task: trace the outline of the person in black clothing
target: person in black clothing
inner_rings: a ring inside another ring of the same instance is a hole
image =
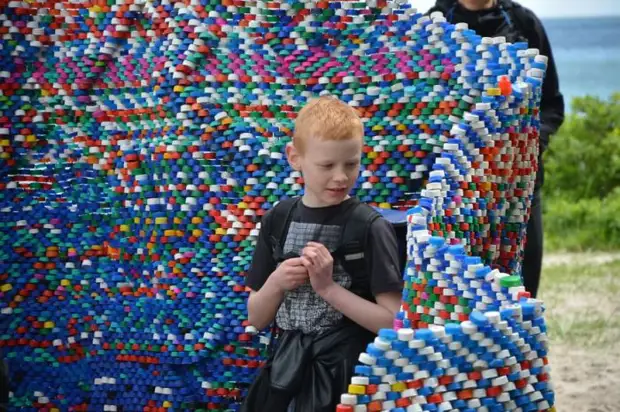
[[[542,206],[541,190],[544,180],[542,156],[549,142],[550,136],[556,132],[564,121],[564,98],[560,91],[558,76],[550,44],[542,23],[532,11],[511,0],[437,0],[436,4],[427,12],[429,16],[432,12],[441,11],[450,23],[465,23],[480,36],[487,37],[503,36],[510,43],[527,42],[529,47],[538,49],[540,54],[548,57],[548,65],[543,84],[540,108],[540,118],[541,122],[539,148],[539,166],[531,209],[531,213],[527,228],[527,238],[522,269],[525,288],[531,293],[532,297],[536,297],[538,290],[542,264],[543,245]]]

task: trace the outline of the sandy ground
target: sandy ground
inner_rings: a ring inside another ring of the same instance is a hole
[[[548,323],[557,321],[555,330],[566,330],[566,335],[551,337],[550,354],[551,375],[556,394],[556,408],[558,412],[620,412],[620,326],[620,297],[617,292],[617,287],[620,283],[620,273],[611,273],[606,276],[559,285],[548,285],[541,294],[547,308],[546,318]],[[545,268],[555,265],[598,265],[620,259],[620,254],[561,254],[545,256]],[[595,323],[601,319],[605,321],[602,325]]]
[[[606,351],[576,348],[572,346],[560,344],[552,344],[550,360],[552,381],[556,392],[556,408],[558,412],[615,412],[620,411],[620,356],[618,346],[613,350]]]

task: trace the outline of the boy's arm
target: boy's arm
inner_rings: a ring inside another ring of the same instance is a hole
[[[246,285],[250,290],[247,306],[248,314],[248,322],[257,329],[261,330],[268,326],[273,320],[284,294],[278,292],[277,288],[268,280],[271,274],[276,268],[276,263],[273,257],[271,243],[269,240],[271,213],[266,213],[262,220],[258,238],[254,251],[251,264],[246,279]]]
[[[374,333],[378,333],[380,329],[392,329],[394,319],[400,308],[401,300],[401,292],[389,292],[375,295],[376,303],[371,302],[349,291],[336,283],[332,283],[331,285],[317,293],[333,307],[351,320],[368,330]]]
[[[311,282],[315,291],[333,307],[344,315],[365,328],[375,333],[384,328],[392,328],[394,319],[401,306],[402,294],[402,278],[399,268],[399,257],[396,236],[390,223],[383,219],[377,219],[369,229],[370,233],[366,250],[370,257],[370,284],[376,303],[371,302],[354,294],[348,290],[333,282],[332,275],[333,261],[330,254],[322,245],[315,243],[309,244],[308,258],[313,262],[308,264]]]
[[[248,310],[248,322],[259,330],[263,329],[270,325],[275,317],[279,307],[284,297],[284,293],[277,288],[270,284],[270,282],[266,282],[264,286],[258,291],[252,290],[250,293],[247,306]]]
[[[246,279],[246,285],[250,290],[247,306],[248,312],[248,322],[259,330],[263,329],[273,322],[279,307],[284,298],[286,291],[295,289],[308,281],[308,272],[301,262],[301,258],[290,258],[277,265],[272,252],[272,247],[270,239],[272,215],[269,213],[264,216],[262,225],[253,255],[252,263]]]
[[[258,329],[262,329],[269,325],[273,320],[284,297],[286,292],[297,288],[308,281],[308,272],[302,263],[301,258],[290,258],[281,263],[274,272],[269,275],[263,286],[258,292],[252,291],[248,301],[248,319],[250,323]]]

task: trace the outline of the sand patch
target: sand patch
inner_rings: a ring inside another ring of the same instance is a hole
[[[543,272],[540,298],[544,301],[546,309],[545,317],[551,342],[550,351],[551,378],[556,391],[556,409],[560,412],[620,412],[620,262],[620,253],[598,253],[594,254],[559,254],[547,256]]]
[[[577,349],[571,346],[556,343],[551,345],[550,354],[551,375],[556,394],[556,409],[560,412],[616,412],[620,410],[620,370],[618,366],[620,361],[620,347],[601,349],[592,348],[586,349]]]

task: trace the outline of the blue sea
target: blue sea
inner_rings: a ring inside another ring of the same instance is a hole
[[[590,95],[606,98],[613,92],[620,92],[620,16],[609,17],[542,19],[543,24],[550,40],[554,57],[559,74],[560,88],[565,97],[566,109],[570,111],[572,97]]]

